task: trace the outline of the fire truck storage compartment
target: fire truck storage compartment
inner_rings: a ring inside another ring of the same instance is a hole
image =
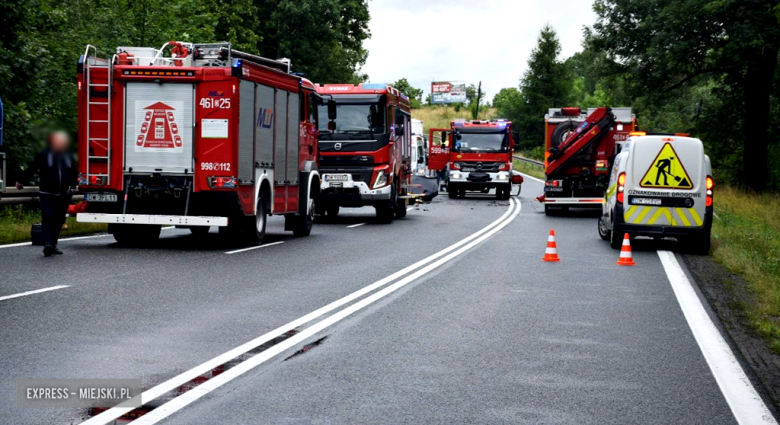
[[[275,167],[274,179],[276,185],[297,185],[299,178],[299,133],[298,129],[299,119],[299,101],[297,93],[292,93],[282,90],[275,90],[275,111],[274,115],[275,139],[274,161]]]
[[[255,100],[255,83],[250,81],[242,80],[240,84],[239,139],[238,137],[238,175],[239,183],[246,184],[250,183],[254,178],[254,170],[255,168],[253,159],[254,139],[254,122]]]
[[[275,97],[275,89],[264,85],[258,84],[256,94],[256,106],[257,110],[256,115],[256,159],[256,164],[263,168],[271,168],[271,165],[274,161],[274,129],[275,119],[274,115]]]
[[[181,83],[153,83],[127,82],[126,87],[125,110],[125,172],[139,173],[174,173],[178,174],[193,173],[193,133],[194,85]]]

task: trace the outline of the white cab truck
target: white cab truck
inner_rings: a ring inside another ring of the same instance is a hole
[[[626,232],[630,237],[645,236],[658,238],[674,237],[691,252],[705,254],[709,252],[713,210],[713,183],[710,159],[704,153],[702,141],[680,134],[653,134],[633,133],[615,159],[603,205],[602,214],[598,222],[598,231],[601,238],[610,241],[612,247],[619,250]]]

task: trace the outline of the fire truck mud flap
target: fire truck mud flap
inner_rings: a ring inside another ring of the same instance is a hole
[[[116,224],[114,223],[129,224],[162,225],[168,226],[213,226],[224,227],[228,225],[228,221],[227,217],[180,216],[166,215],[148,215],[124,214],[78,213],[77,218],[77,222],[102,223]]]

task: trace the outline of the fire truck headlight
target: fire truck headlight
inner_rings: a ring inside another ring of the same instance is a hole
[[[384,170],[380,170],[377,175],[376,179],[373,186],[374,188],[378,188],[387,185],[388,181],[388,177]]]
[[[500,180],[508,180],[509,178],[510,177],[506,174],[500,174],[496,177]]]
[[[456,179],[461,179],[462,176],[461,173],[455,172],[451,174],[451,178]]]

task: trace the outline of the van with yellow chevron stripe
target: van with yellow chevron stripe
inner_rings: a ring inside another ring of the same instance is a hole
[[[620,249],[625,232],[631,237],[646,236],[657,238],[674,237],[690,251],[705,254],[709,252],[713,209],[713,180],[709,157],[705,155],[701,140],[682,134],[650,134],[637,132],[631,134],[614,161],[598,227],[599,234],[603,240],[609,240],[613,248]]]

